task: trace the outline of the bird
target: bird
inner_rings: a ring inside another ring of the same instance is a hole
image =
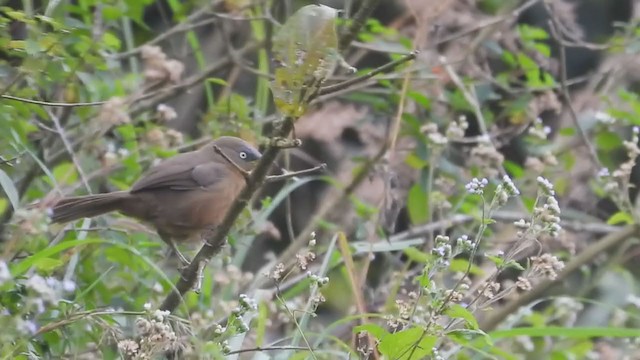
[[[169,158],[152,167],[137,180],[129,190],[81,196],[64,197],[56,201],[51,208],[51,222],[56,223],[66,223],[85,218],[89,218],[116,211],[126,216],[137,219],[152,226],[160,237],[178,257],[185,267],[190,261],[177,249],[176,242],[184,242],[192,240],[204,231],[213,229],[221,223],[233,202],[246,184],[246,176],[253,168],[262,155],[254,146],[239,138],[231,136],[223,136],[194,151],[182,153]]]

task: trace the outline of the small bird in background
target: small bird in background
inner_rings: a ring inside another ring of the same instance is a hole
[[[257,149],[245,141],[235,137],[225,136],[217,139],[198,150],[180,154],[170,158],[151,168],[127,191],[119,191],[101,194],[61,198],[52,208],[52,223],[64,223],[84,218],[88,218],[115,211],[150,224],[154,227],[161,238],[176,254],[184,266],[190,263],[176,247],[176,243],[197,239],[202,231],[211,229],[221,223],[230,207],[245,185],[245,174],[240,170],[251,171],[262,155]],[[216,150],[216,145],[229,160],[220,155]]]

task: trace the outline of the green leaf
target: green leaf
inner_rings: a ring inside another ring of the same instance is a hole
[[[70,162],[64,162],[54,168],[52,172],[57,183],[60,184],[70,185],[77,181],[78,177],[78,173],[77,172],[74,164]]]
[[[60,259],[50,258],[42,258],[40,259],[39,259],[33,264],[35,268],[41,271],[48,273],[64,264],[63,263]]]
[[[455,272],[466,272],[469,267],[469,263],[468,260],[459,258],[460,259],[453,259],[450,263],[449,270]],[[470,271],[469,269],[470,274],[475,275],[483,275],[484,273],[481,268],[474,264],[471,264]]]
[[[17,210],[19,206],[19,196],[16,188],[13,182],[10,177],[6,174],[7,173],[0,168],[0,185],[7,196],[14,210]]]
[[[412,224],[420,224],[425,222],[428,218],[428,201],[426,192],[422,188],[419,184],[414,184],[410,190],[408,194],[407,205],[409,216]]]
[[[215,78],[211,77],[213,78],[207,78],[206,81],[211,83],[214,84],[225,86],[229,86],[228,82],[223,79],[219,78]]]
[[[514,260],[510,260],[506,262],[505,262],[503,266],[503,269],[514,268],[521,271],[524,271],[525,269],[521,264]]]
[[[287,116],[298,117],[305,113],[311,98],[319,86],[321,80],[329,76],[341,58],[338,52],[338,37],[336,27],[337,10],[323,5],[307,5],[295,12],[275,34],[273,40],[273,56],[277,66],[274,72],[275,80],[270,83],[275,105],[281,113]]]
[[[426,263],[430,260],[432,256],[431,255],[421,251],[414,247],[408,247],[403,250],[404,253],[411,261],[419,263]]]
[[[385,329],[378,325],[373,323],[368,323],[366,324],[365,324],[354,327],[353,332],[355,334],[356,334],[363,331],[368,333],[378,339],[381,339],[386,336],[389,335],[389,332],[385,330]]]
[[[527,40],[544,40],[549,38],[549,34],[543,29],[539,27],[530,26],[525,24],[521,24],[523,25],[519,25],[518,29],[522,37]]]
[[[608,131],[604,131],[598,133],[595,138],[598,149],[604,151],[610,151],[614,150],[618,148],[622,145],[622,141],[619,135],[613,132]]]
[[[426,96],[423,93],[415,91],[409,91],[408,93],[407,91],[407,96],[414,100],[417,103],[423,107],[424,109],[429,110],[431,107],[431,100]]]
[[[564,127],[558,131],[558,134],[565,137],[570,137],[575,135],[576,133],[576,129],[573,127]]]
[[[105,32],[103,35],[102,40],[105,45],[111,49],[118,51],[121,47],[121,43],[120,39],[110,32]]]
[[[472,313],[464,307],[458,304],[453,304],[450,308],[445,311],[446,315],[453,318],[460,318],[464,320],[470,328],[474,330],[478,330],[479,326],[477,321]]]
[[[429,277],[429,275],[427,269],[425,268],[422,273],[422,274],[417,277],[419,283],[421,287],[426,288],[430,288],[431,284],[431,280]]]
[[[505,160],[504,162],[504,166],[507,171],[512,175],[512,177],[516,179],[521,177],[524,176],[525,172],[523,168],[519,165],[516,163],[509,160]]]
[[[405,360],[414,359],[423,359],[430,355],[437,340],[436,336],[431,336],[425,335],[425,330],[417,327],[413,327],[383,337],[378,346],[380,353],[389,359]]]
[[[619,211],[611,216],[607,221],[607,224],[611,225],[624,224],[632,224],[635,222],[632,216],[626,212],[622,211]]]
[[[418,155],[412,152],[407,156],[405,160],[406,164],[413,168],[418,170],[422,169],[427,166],[428,162],[419,157]]]
[[[495,264],[497,268],[501,268],[504,264],[504,260],[502,257],[491,255],[487,255],[487,258]]]

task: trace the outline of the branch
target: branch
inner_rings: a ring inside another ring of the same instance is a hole
[[[15,155],[14,157],[7,159],[6,159],[2,156],[0,156],[0,165],[4,165],[13,166],[18,163],[20,158],[24,153],[24,152],[19,153],[21,154]]]
[[[596,151],[589,139],[585,131],[581,125],[576,112],[573,106],[572,100],[568,88],[567,70],[565,44],[563,43],[561,35],[558,33],[559,23],[555,17],[551,15],[551,20],[549,21],[550,31],[554,38],[558,42],[559,50],[559,59],[561,92],[564,99],[570,115],[584,146],[586,147],[593,163],[597,166],[598,169],[602,168],[601,164]],[[549,12],[549,14],[553,14],[552,10],[549,5],[545,1],[545,6]]]
[[[283,174],[277,175],[267,176],[265,180],[266,183],[270,183],[280,181],[299,176],[314,173],[320,171],[324,171],[328,166],[324,163],[319,165],[312,168],[297,171],[289,172],[283,169]]]
[[[375,8],[377,7],[381,0],[363,0],[359,7],[359,9],[353,17],[351,24],[347,30],[342,33],[340,38],[339,45],[339,50],[341,51],[347,48],[355,38],[365,24],[366,20],[370,17]]]
[[[337,84],[321,88],[318,92],[317,96],[325,95],[339,91],[348,88],[348,87],[365,81],[380,73],[385,72],[394,68],[399,65],[415,59],[419,52],[417,51],[413,51],[401,58],[392,62],[390,62],[371,71],[359,77],[353,78]]]
[[[186,18],[184,22],[178,24],[151,40],[142,45],[125,52],[114,54],[111,58],[115,60],[122,60],[128,57],[136,55],[141,52],[142,47],[156,44],[166,39],[175,34],[186,32],[203,25],[213,22],[216,19],[208,19],[192,25],[192,22],[202,15],[206,14],[214,7],[223,1],[218,0],[211,3],[194,12]]]
[[[106,102],[104,101],[74,103],[51,102],[41,101],[24,98],[8,95],[0,95],[0,98],[38,105],[53,107],[79,107],[98,106],[102,105]]]
[[[226,355],[230,355],[243,353],[250,352],[273,351],[280,350],[304,350],[306,351],[310,349],[308,347],[290,346],[271,346],[269,347],[259,347],[243,349],[232,351],[226,354]]]
[[[555,280],[545,280],[537,285],[531,291],[524,293],[519,297],[507,303],[495,311],[481,322],[480,329],[487,332],[494,330],[504,319],[515,312],[522,306],[529,304],[535,300],[541,298],[549,288],[565,280],[570,275],[592,261],[598,256],[626,240],[630,237],[638,234],[639,229],[637,225],[630,225],[623,228],[619,231],[608,235],[588,247],[569,262],[561,273],[560,272]]]

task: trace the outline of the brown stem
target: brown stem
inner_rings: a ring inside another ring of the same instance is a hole
[[[347,30],[342,33],[340,38],[339,45],[339,50],[343,50],[347,48],[355,38],[365,24],[366,21],[371,15],[380,2],[380,0],[363,0],[359,7],[359,9],[353,17],[351,24]]]
[[[298,171],[288,172],[278,175],[267,176],[265,180],[266,183],[270,183],[284,180],[298,176],[314,173],[320,171],[324,171],[328,166],[324,163],[319,165],[312,168],[302,170]]]
[[[529,304],[535,300],[541,298],[547,291],[551,287],[565,280],[570,275],[581,268],[582,266],[591,262],[594,258],[631,237],[637,234],[639,229],[637,225],[630,225],[623,228],[619,231],[608,235],[588,247],[569,262],[561,273],[553,280],[545,280],[534,287],[532,290],[525,293],[492,312],[487,318],[480,322],[480,328],[484,331],[488,332],[494,330],[506,317],[515,312],[522,306]]]

